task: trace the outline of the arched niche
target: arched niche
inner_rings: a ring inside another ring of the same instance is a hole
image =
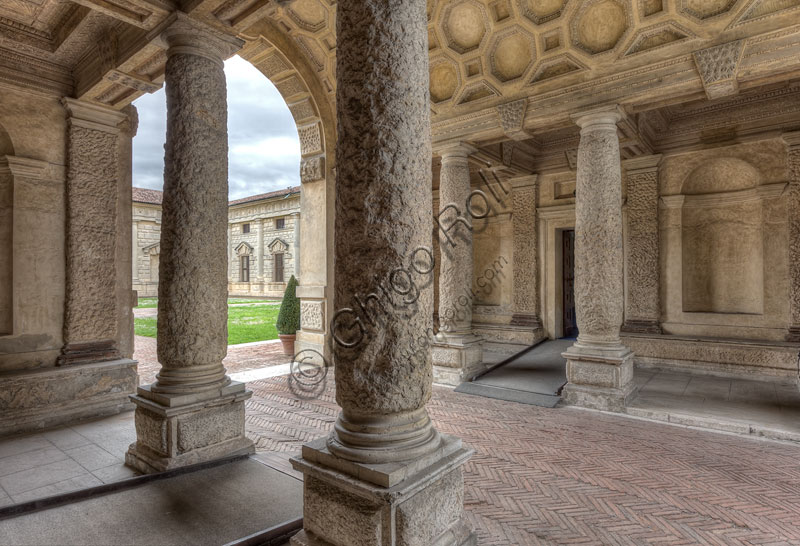
[[[684,312],[762,314],[764,309],[764,237],[761,184],[762,176],[755,166],[739,158],[715,158],[705,162],[693,170],[685,179],[682,186],[683,202],[681,211],[682,299]]]
[[[0,124],[0,335],[7,335],[13,333],[13,199],[13,175],[7,158],[14,155],[14,148],[10,137],[4,128]]]

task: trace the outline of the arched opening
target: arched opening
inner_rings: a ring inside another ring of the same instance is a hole
[[[0,335],[5,335],[13,333],[13,183],[13,177],[8,165],[6,157],[14,155],[14,148],[10,137],[4,128],[0,125]]]
[[[749,163],[737,158],[717,158],[704,163],[689,174],[683,183],[682,192],[685,196],[682,211],[682,245],[683,311],[688,312],[761,314],[763,310],[764,278],[764,256],[762,208],[761,199],[757,191],[762,177],[757,169]]]
[[[303,314],[309,307],[314,317],[326,316],[332,265],[327,258],[332,241],[332,188],[328,182],[331,165],[326,144],[332,137],[330,96],[321,90],[315,76],[291,45],[282,44],[289,49],[279,49],[264,37],[272,30],[259,28],[245,36],[247,43],[238,55],[225,62],[228,84],[229,191],[228,240],[228,291],[231,298],[276,298],[281,296],[292,274],[300,280]],[[161,188],[162,139],[147,139],[142,130],[154,115],[159,118],[154,124],[159,135],[166,133],[166,111],[162,91],[139,99],[139,132],[134,143],[134,187],[142,181],[151,187]],[[302,322],[302,329],[298,334],[299,350],[309,347],[324,352],[325,321]],[[143,252],[145,244],[134,241],[134,271],[157,267],[158,258]],[[157,166],[150,178],[138,171],[136,157],[139,151]],[[283,242],[279,253],[269,246],[277,237]],[[153,218],[149,230],[159,231],[158,218]],[[134,227],[134,239],[149,231]],[[238,252],[244,242],[250,250],[245,256]],[[136,150],[139,140],[147,149]],[[155,315],[149,318],[155,325]]]

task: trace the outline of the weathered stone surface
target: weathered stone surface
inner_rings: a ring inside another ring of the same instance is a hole
[[[427,350],[411,360],[407,355],[410,344],[431,328],[432,296],[428,275],[420,275],[413,266],[415,258],[423,261],[415,267],[423,272],[429,263],[416,249],[430,249],[432,228],[429,111],[428,103],[427,34],[425,4],[417,0],[393,0],[389,1],[349,0],[337,6],[337,98],[338,122],[336,216],[334,309],[356,308],[355,297],[366,298],[371,292],[385,299],[375,308],[386,314],[386,323],[373,329],[353,349],[335,343],[333,348],[337,369],[337,400],[346,416],[388,415],[417,411],[430,399],[432,374]],[[409,279],[420,291],[414,301],[399,292],[409,289]],[[391,275],[398,267],[409,274],[394,278],[396,290],[391,288]]]
[[[244,401],[252,395],[241,383],[231,382],[222,364],[227,348],[227,303],[226,262],[228,202],[227,165],[227,128],[226,91],[222,60],[241,45],[238,40],[223,36],[179,13],[163,34],[169,46],[166,70],[167,94],[167,134],[160,256],[158,331],[158,358],[162,366],[154,384],[140,388],[132,399],[137,406],[137,439],[126,455],[126,464],[146,473],[159,471],[228,456],[254,452],[253,443],[244,436]],[[161,433],[167,430],[166,443]]]
[[[790,267],[789,271],[790,277],[789,281],[790,293],[790,328],[787,337],[788,341],[800,342],[800,132],[784,134],[784,139],[788,145],[789,187],[789,261]]]
[[[135,362],[130,360],[112,361],[55,368],[48,368],[10,373],[0,375],[0,413],[3,417],[0,423],[0,435],[62,425],[82,418],[110,415],[131,407],[128,399],[129,393],[134,391],[138,382]]]
[[[65,107],[69,110],[67,189],[66,299],[64,321],[64,353],[58,361],[63,364],[120,358],[115,346],[117,337],[116,274],[115,262],[118,177],[118,124],[125,120],[126,116],[114,110],[65,98]],[[76,345],[80,346],[76,351],[71,348]]]
[[[581,129],[581,137],[578,152],[575,216],[575,301],[579,334],[576,343],[566,351],[568,383],[563,390],[563,397],[567,403],[607,410],[620,411],[632,395],[633,355],[630,350],[622,345],[619,334],[623,316],[623,241],[621,199],[621,176],[619,142],[616,123],[622,118],[618,108],[600,108],[574,117]]]
[[[194,375],[199,366],[208,370],[198,382],[212,387],[224,381],[225,373],[221,362],[227,351],[227,296],[225,255],[227,244],[227,120],[225,76],[219,63],[198,55],[175,53],[167,61],[167,133],[161,239],[158,325],[158,357],[162,367],[157,383],[164,389],[176,381],[169,377],[181,375],[180,369],[188,370],[185,375]]]
[[[534,330],[541,330],[539,291],[538,229],[536,212],[537,198],[537,176],[514,180],[512,194],[513,252],[513,301],[514,315],[511,324],[521,326],[530,327]]]
[[[627,186],[627,217],[628,225],[627,248],[627,292],[624,331],[660,333],[660,281],[658,203],[658,164],[661,156],[649,156],[644,158],[638,158],[626,164]]]

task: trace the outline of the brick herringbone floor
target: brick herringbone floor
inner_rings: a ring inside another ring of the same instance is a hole
[[[569,408],[549,409],[464,395],[437,386],[428,409],[439,431],[458,435],[477,451],[465,468],[466,510],[482,545],[585,544],[622,545],[659,544],[800,544],[800,447],[684,428]],[[248,384],[255,394],[247,406],[247,429],[260,451],[273,451],[284,460],[299,450],[301,443],[328,433],[337,415],[331,373],[321,398],[303,401],[290,392],[285,376]]]

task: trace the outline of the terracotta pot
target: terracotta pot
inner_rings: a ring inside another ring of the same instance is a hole
[[[294,345],[296,337],[296,334],[285,335],[283,334],[279,334],[280,339],[283,347],[284,354],[287,356],[294,356]]]

